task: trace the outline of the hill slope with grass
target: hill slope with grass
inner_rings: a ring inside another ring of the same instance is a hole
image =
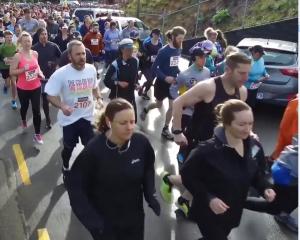
[[[140,17],[150,28],[158,27],[164,30],[164,31],[176,25],[180,25],[184,27],[188,30],[188,37],[190,38],[196,35],[201,36],[203,35],[203,31],[206,27],[211,26],[222,30],[227,31],[243,27],[253,26],[295,17],[298,17],[298,1],[296,0],[238,0],[207,0],[209,1],[199,0],[140,0],[141,4],[140,11]],[[136,15],[137,9],[137,4],[138,0],[131,0],[124,8],[124,9],[128,15]],[[164,19],[162,16],[165,14]],[[248,3],[246,8],[246,2]]]

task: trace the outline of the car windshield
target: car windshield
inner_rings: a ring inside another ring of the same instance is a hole
[[[136,21],[135,20],[134,25],[137,29],[145,30],[149,30],[148,29],[143,23],[144,22],[139,21]],[[122,30],[128,26],[128,21],[122,21],[121,25],[122,29]]]
[[[282,66],[289,66],[293,65],[297,63],[297,54],[289,52],[278,51],[270,49],[266,49],[265,52],[266,53],[263,57],[265,62],[265,65]],[[251,54],[248,49],[242,49],[242,51],[246,53],[249,57]]]
[[[89,10],[79,10],[75,12],[75,16],[78,17],[80,22],[83,22],[84,18],[84,16],[89,15],[89,16],[93,16],[93,11]]]

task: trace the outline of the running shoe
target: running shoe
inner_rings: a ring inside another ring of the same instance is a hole
[[[26,120],[22,120],[21,125],[21,126],[24,131],[27,127],[27,121]]]
[[[41,145],[44,144],[42,137],[42,135],[40,134],[35,134],[33,138],[33,141]]]
[[[275,215],[274,218],[276,221],[284,225],[293,232],[296,233],[298,233],[298,225],[295,219],[289,215],[288,214],[284,215],[282,215],[278,214],[280,215]]]
[[[172,187],[172,183],[169,181],[168,176],[170,176],[170,174],[165,172],[165,173],[162,174],[162,179],[160,187],[160,192],[163,199],[166,203],[171,204],[173,201]]]
[[[17,108],[17,104],[16,100],[12,100],[11,102],[11,106],[13,110],[16,110]]]
[[[8,93],[8,89],[7,86],[4,86],[3,89],[3,93],[6,95]]]
[[[165,139],[172,141],[174,141],[174,137],[172,133],[169,131],[168,127],[164,127],[161,134]]]
[[[140,117],[142,121],[145,121],[146,117],[148,112],[147,112],[146,108],[143,108],[142,113],[141,111]]]
[[[142,96],[143,100],[150,100],[150,97],[146,94],[148,93],[143,93]]]
[[[176,205],[180,211],[182,211],[185,217],[188,218],[188,216],[190,208],[189,201],[180,196],[177,201],[176,204]]]

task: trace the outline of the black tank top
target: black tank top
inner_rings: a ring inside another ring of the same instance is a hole
[[[217,105],[223,103],[228,100],[233,99],[240,99],[240,93],[238,88],[235,89],[235,93],[232,95],[228,95],[225,90],[222,83],[221,76],[214,79],[216,86],[216,90],[215,95],[212,101],[208,103],[202,102],[197,103],[194,108],[194,112],[192,118],[191,129],[188,131],[190,136],[197,141],[204,141],[210,139],[213,135],[214,128],[216,125],[216,120],[214,110]]]

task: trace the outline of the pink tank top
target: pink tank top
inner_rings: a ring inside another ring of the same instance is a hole
[[[39,67],[38,62],[36,58],[32,53],[32,50],[31,53],[31,58],[30,60],[25,58],[25,57],[21,52],[19,61],[18,68],[24,68],[27,63],[29,66],[29,70],[23,73],[18,76],[17,86],[19,89],[26,90],[33,90],[39,88],[41,85],[40,78],[38,75],[39,71]]]

